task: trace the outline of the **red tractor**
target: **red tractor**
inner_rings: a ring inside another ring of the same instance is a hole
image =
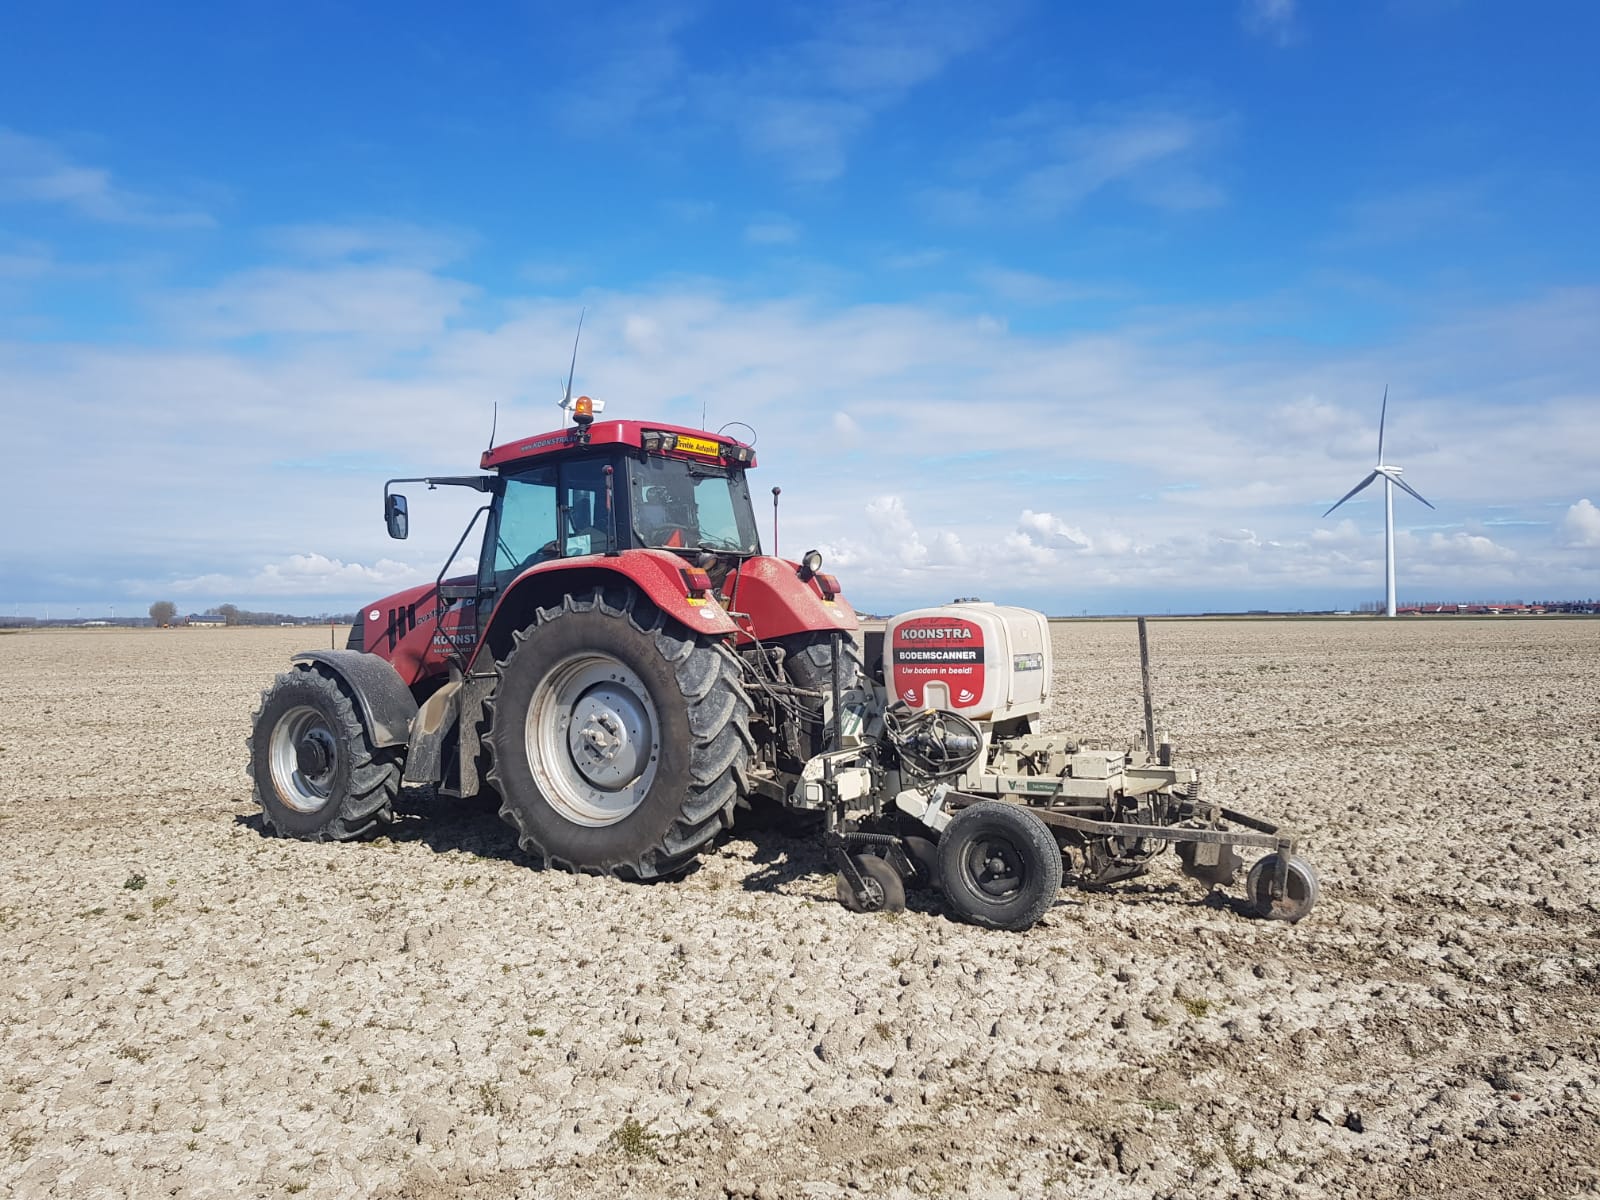
[[[481,458],[482,475],[389,481],[384,509],[391,537],[407,536],[407,502],[390,489],[403,481],[474,488],[486,498],[450,558],[453,563],[477,530],[476,572],[452,575],[449,562],[436,579],[368,606],[352,629],[347,650],[306,653],[265,695],[250,741],[252,775],[266,822],[282,834],[320,840],[350,840],[388,823],[400,784],[435,784],[444,795],[470,796],[492,785],[523,849],[554,866],[648,880],[680,871],[732,816],[742,796],[785,794],[783,782],[826,745],[831,724],[818,695],[833,675],[834,635],[842,634],[846,690],[859,687],[855,613],[813,551],[799,563],[763,555],[746,478],[755,452],[737,439],[659,423],[595,420],[588,398],[578,399],[569,428],[491,448]]]
[[[1185,872],[1221,887],[1242,867],[1236,847],[1265,848],[1246,881],[1249,908],[1272,919],[1299,920],[1317,900],[1318,881],[1285,829],[1201,800],[1194,770],[1177,766],[1151,726],[1148,691],[1144,744],[1113,752],[1039,730],[1053,683],[1050,628],[1041,613],[968,600],[903,614],[867,632],[814,550],[797,562],[763,554],[745,474],[756,464],[753,447],[730,437],[653,422],[596,421],[592,401],[578,399],[568,428],[487,449],[478,475],[388,481],[384,513],[390,536],[405,538],[409,511],[395,483],[469,487],[486,497],[435,581],[381,600],[360,613],[345,650],[307,652],[264,693],[248,743],[255,795],[271,831],[308,840],[351,840],[388,825],[403,782],[466,798],[492,788],[523,849],[550,866],[648,881],[680,873],[745,803],[759,798],[818,814],[843,904],[863,910],[903,907],[906,884],[937,884],[958,916],[996,928],[1025,929],[1052,904],[1069,866],[1077,882],[1098,885],[1141,874],[1155,853],[1176,843]],[[476,570],[450,570],[476,531]]]

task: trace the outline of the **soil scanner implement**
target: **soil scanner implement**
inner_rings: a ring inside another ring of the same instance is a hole
[[[753,446],[725,434],[649,421],[600,419],[601,403],[572,393],[568,380],[564,428],[485,449],[476,474],[388,481],[383,494],[389,535],[407,537],[409,513],[398,483],[471,488],[484,498],[436,579],[365,607],[344,648],[301,653],[264,694],[248,739],[254,795],[272,832],[309,840],[352,840],[387,827],[401,785],[431,785],[452,798],[493,792],[522,849],[550,866],[644,881],[681,874],[742,807],[763,802],[813,814],[847,908],[864,911],[903,908],[906,887],[937,886],[958,917],[997,929],[1026,929],[1048,909],[1064,880],[1095,887],[1142,874],[1161,849],[1176,845],[1183,871],[1217,887],[1233,884],[1244,865],[1240,850],[1266,851],[1247,871],[1244,907],[1263,918],[1297,921],[1317,902],[1317,878],[1286,829],[1202,799],[1197,777],[1152,730],[1145,632],[1139,625],[1147,710],[1143,744],[1115,751],[1040,729],[1052,686],[1052,644],[1043,614],[968,599],[863,626],[816,550],[794,561],[763,553],[746,476],[757,464]]]

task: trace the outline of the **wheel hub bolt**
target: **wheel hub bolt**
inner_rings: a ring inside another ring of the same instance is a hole
[[[329,765],[329,758],[327,747],[318,739],[309,736],[302,739],[296,746],[296,756],[298,769],[304,776],[319,776],[327,770]]]
[[[581,735],[587,749],[593,757],[607,761],[615,757],[621,745],[620,727],[616,719],[608,714],[595,714],[584,727]]]

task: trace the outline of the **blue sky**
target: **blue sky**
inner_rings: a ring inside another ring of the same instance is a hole
[[[1600,11],[1575,2],[1527,10],[1431,0],[1345,5],[1256,0],[1241,4],[783,4],[375,6],[36,6],[8,14],[0,49],[0,494],[0,612],[133,611],[165,597],[193,610],[222,602],[314,612],[349,608],[435,573],[469,513],[454,497],[416,496],[411,540],[385,539],[377,499],[385,476],[471,469],[498,401],[505,436],[550,427],[579,309],[588,308],[577,383],[621,416],[748,421],[760,434],[759,494],[784,486],[784,550],[820,545],[861,605],[880,611],[972,593],[1062,612],[1349,606],[1382,595],[1382,510],[1374,488],[1326,520],[1320,514],[1373,464],[1379,396],[1390,387],[1388,453],[1437,510],[1397,501],[1401,599],[1600,595],[1600,239],[1593,230],[1600,96],[1591,65]]]

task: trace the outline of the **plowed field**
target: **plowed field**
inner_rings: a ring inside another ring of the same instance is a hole
[[[1600,623],[1580,620],[1155,622],[1157,717],[1216,798],[1294,823],[1322,878],[1323,902],[1301,925],[1263,924],[1181,875],[1169,854],[1146,877],[1098,893],[1071,891],[1027,934],[987,932],[951,921],[935,893],[915,895],[908,913],[860,917],[841,910],[818,848],[774,832],[736,832],[683,881],[646,887],[532,869],[494,813],[406,794],[406,818],[378,842],[323,846],[263,836],[244,773],[244,737],[260,691],[297,648],[328,644],[320,629],[28,632],[0,639],[0,1192],[18,1196],[1127,1196],[1563,1196],[1600,1194]],[[1132,624],[1058,624],[1052,725],[1125,745],[1142,725]]]

